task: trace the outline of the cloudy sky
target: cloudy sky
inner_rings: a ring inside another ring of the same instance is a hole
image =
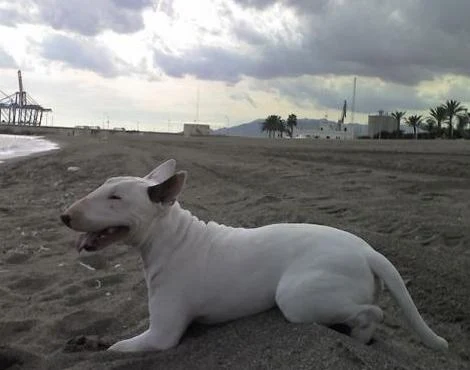
[[[144,129],[177,131],[182,122],[198,121],[211,123],[215,127],[233,125],[276,114],[284,116],[294,112],[300,117],[337,119],[344,98],[351,102],[354,76],[357,76],[356,121],[366,123],[368,114],[383,109],[387,111],[404,110],[410,113],[420,113],[448,99],[457,99],[470,106],[470,1],[463,0],[215,0],[0,0],[0,90],[9,94],[17,90],[16,69],[22,69],[26,89],[40,104],[54,109],[54,125],[101,124],[109,118],[111,127],[122,126]],[[199,116],[196,110],[199,94]]]

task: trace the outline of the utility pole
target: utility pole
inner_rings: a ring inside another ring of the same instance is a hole
[[[357,78],[355,77],[354,76],[353,89],[352,103],[351,110],[351,122],[349,123],[355,123],[354,120],[355,109],[356,91]]]
[[[197,93],[197,98],[196,115],[196,123],[200,122],[199,121],[199,110],[200,94],[200,90],[198,86]]]
[[[228,116],[226,114],[225,117],[227,121],[227,125],[226,134],[230,133],[229,132],[230,126],[230,120]]]

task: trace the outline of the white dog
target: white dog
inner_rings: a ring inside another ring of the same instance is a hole
[[[402,309],[407,322],[424,344],[438,351],[448,348],[446,340],[436,335],[426,324],[418,312],[397,270],[385,257],[371,248],[365,241],[350,233],[326,226],[307,224],[277,224],[251,229],[229,227],[212,222],[206,223],[199,220],[188,211],[182,209],[176,199],[183,187],[186,177],[186,172],[175,172],[176,161],[168,160],[145,177],[112,177],[90,194],[73,204],[61,217],[64,223],[74,230],[84,232],[77,241],[78,250],[95,251],[117,241],[123,241],[139,250],[143,260],[145,278],[148,290],[150,322],[148,330],[132,338],[115,343],[109,350],[129,351],[165,350],[177,345],[190,322],[218,323],[261,312],[277,305],[288,320],[295,323],[316,323],[329,326],[338,325],[349,328],[351,336],[364,343],[369,343],[377,325],[383,318],[383,311],[375,304],[383,280]]]

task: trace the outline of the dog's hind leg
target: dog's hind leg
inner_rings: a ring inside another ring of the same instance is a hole
[[[356,304],[351,297],[358,297],[361,293],[370,298],[364,300],[372,303],[374,290],[371,284],[370,290],[364,289],[364,285],[354,284],[347,277],[316,271],[307,271],[302,274],[294,273],[284,275],[278,285],[276,293],[276,303],[288,321],[296,323],[316,323],[340,329],[340,331],[364,343],[369,343],[379,322],[384,318],[381,308],[371,304]],[[353,292],[358,288],[358,293]]]
[[[370,305],[358,305],[356,307],[357,313],[352,315],[350,318],[345,321],[345,324],[351,328],[350,336],[366,344],[367,344],[371,341],[378,324],[383,320],[383,312],[378,306]]]

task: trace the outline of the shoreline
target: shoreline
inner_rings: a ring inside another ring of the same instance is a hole
[[[0,151],[0,164],[10,163],[12,161],[29,157],[45,155],[61,149],[61,145],[60,144],[44,135],[39,136],[29,135],[7,134],[0,134],[0,138],[3,137],[12,137],[17,138],[24,141],[29,140],[39,142],[41,145],[45,145],[45,147],[38,150],[32,147],[28,149],[29,148],[24,147],[17,150],[16,154],[12,154],[4,157],[2,157],[2,151]]]

